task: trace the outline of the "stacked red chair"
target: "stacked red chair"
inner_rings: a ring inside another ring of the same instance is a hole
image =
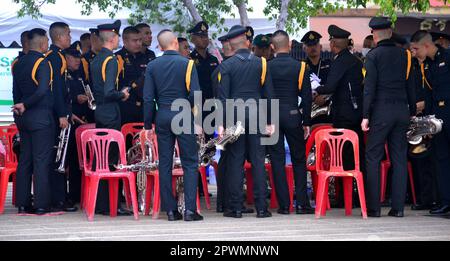
[[[346,215],[352,215],[352,201],[353,179],[356,179],[360,202],[362,215],[365,220],[367,217],[367,213],[362,172],[360,171],[359,148],[358,137],[356,133],[350,130],[342,129],[325,129],[317,132],[315,139],[316,148],[317,150],[316,169],[318,176],[318,188],[316,196],[316,212],[315,210],[316,219],[326,215],[328,192],[328,179],[331,177],[338,177],[343,179],[343,184],[345,208]],[[350,142],[353,145],[355,168],[354,170],[343,170],[343,147],[346,142]],[[329,165],[324,163],[323,155],[325,150],[329,150],[330,154],[330,158]]]
[[[83,209],[86,203],[85,200],[87,199],[84,197],[85,185],[85,178],[83,162],[83,150],[80,148],[82,147],[81,142],[81,137],[82,133],[86,130],[93,129],[95,129],[96,125],[94,124],[86,124],[78,127],[75,132],[75,137],[76,141],[78,158],[80,171],[81,171],[81,192],[82,190],[80,201],[80,208]]]
[[[5,147],[6,155],[4,161],[4,166],[0,168],[1,172],[0,177],[0,214],[3,214],[6,198],[7,191],[9,180],[12,175],[13,179],[13,193],[12,204],[15,205],[15,176],[18,164],[17,158],[13,150],[13,140],[14,136],[19,132],[14,124],[9,126],[1,127],[0,130],[0,138],[2,142]]]
[[[122,133],[118,131],[110,129],[95,129],[84,131],[81,136],[83,156],[83,163],[85,175],[85,183],[87,193],[84,196],[88,198],[85,210],[89,221],[93,221],[94,217],[98,189],[100,180],[107,180],[109,184],[110,216],[115,218],[117,215],[119,179],[123,180],[128,193],[131,193],[131,197],[134,217],[137,221],[139,219],[138,206],[136,190],[136,174],[132,172],[119,170],[114,171],[110,171],[109,166],[109,148],[112,143],[117,143],[119,148],[119,164],[126,164],[125,142]],[[95,158],[95,170],[92,169],[92,160],[87,158],[87,146],[89,149],[89,154]]]

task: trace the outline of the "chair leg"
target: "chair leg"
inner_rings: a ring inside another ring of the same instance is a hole
[[[16,206],[16,171],[14,171],[12,178],[13,184],[12,199],[12,205],[15,206]]]
[[[206,174],[206,167],[200,167],[199,170],[201,177],[202,182],[202,186],[204,194],[206,205],[206,207],[209,211],[211,208],[210,199],[209,195],[208,184]]]
[[[196,201],[197,207],[197,211],[200,215],[201,212],[201,208],[200,195],[200,194],[198,190],[197,191]]]
[[[321,215],[324,216],[326,216],[326,211],[331,209],[330,205],[329,192],[329,177],[326,177],[325,188],[325,193],[323,195],[322,207],[322,211]]]
[[[152,218],[154,219],[158,219],[159,215],[160,207],[160,186],[159,175],[155,175],[154,184],[154,192],[153,209]]]
[[[318,187],[318,180],[317,173],[316,171],[312,171],[310,172],[311,176],[311,180],[313,189],[313,194],[312,192],[313,199],[317,200],[316,196]]]
[[[353,177],[344,177],[343,180],[343,188],[344,196],[345,212],[346,216],[348,216],[352,215],[352,211],[353,203],[352,199],[353,185]]]
[[[286,167],[287,180],[289,193],[290,201],[290,206],[289,210],[291,213],[294,209],[293,199],[294,195],[294,182],[293,167],[291,166],[287,166],[289,167]]]
[[[253,192],[253,180],[251,170],[251,168],[246,168],[245,171],[246,180],[246,184],[247,192],[246,190],[247,200],[247,204],[251,205],[252,204],[254,203]]]
[[[357,185],[359,197],[361,208],[362,215],[364,219],[367,219],[367,210],[365,197],[364,184],[362,175],[357,175],[356,178]]]
[[[409,161],[407,166],[408,168],[409,179],[411,188],[411,192],[412,196],[413,204],[417,205],[416,196],[415,188],[414,184],[414,180],[412,166],[410,162]]]
[[[88,219],[89,221],[93,221],[94,219],[96,203],[97,196],[99,184],[99,177],[95,176],[91,176],[90,178],[89,176],[89,197],[87,207],[87,213]]]
[[[127,180],[129,185],[129,189],[131,198],[133,212],[135,220],[139,220],[139,216],[138,203],[136,191],[136,180],[135,175],[134,173],[130,175]]]
[[[144,215],[147,216],[148,216],[150,212],[150,208],[152,197],[154,183],[153,181],[154,177],[150,175],[146,175],[147,180],[146,184],[145,199],[145,208]]]
[[[115,217],[117,216],[118,200],[118,192],[119,180],[115,178],[111,178],[110,180],[109,178],[109,190],[110,210],[110,215],[111,217]]]
[[[319,175],[318,178],[318,188],[316,196],[316,203],[315,216],[316,218],[320,218],[323,212],[325,196],[326,188],[327,185],[328,187],[327,181],[327,177],[323,175]]]
[[[0,214],[3,214],[4,210],[4,207],[6,199],[7,190],[9,179],[9,175],[5,175],[7,174],[5,169],[4,168],[1,172],[0,181]]]

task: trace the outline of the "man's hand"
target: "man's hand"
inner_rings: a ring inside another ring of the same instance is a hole
[[[273,125],[267,125],[266,128],[266,133],[268,136],[272,136],[275,132],[275,125],[271,124]]]
[[[201,135],[203,133],[203,129],[202,126],[195,124],[194,123],[194,128],[196,136],[197,135]]]
[[[225,131],[223,126],[219,126],[218,129],[218,136],[221,138],[223,138],[224,132]]]
[[[311,127],[309,126],[303,126],[304,134],[304,140],[307,140],[311,134]]]
[[[416,103],[417,111],[416,113],[419,114],[423,112],[425,108],[425,102],[423,101],[419,102]]]
[[[314,103],[318,105],[318,106],[322,106],[325,105],[326,101],[325,97],[327,97],[323,95],[319,95],[314,98]]]
[[[88,97],[85,95],[78,95],[77,98],[77,100],[79,104],[83,104],[87,102],[88,101]]]
[[[72,123],[78,123],[82,125],[85,124],[87,124],[87,122],[83,121],[83,120],[74,114],[72,114],[72,118],[71,119]]]
[[[23,103],[18,103],[20,104],[17,104],[13,106],[11,111],[15,113],[15,114],[21,116],[19,115],[23,115],[23,113],[24,113],[26,109]]]
[[[68,128],[69,124],[67,117],[60,117],[59,120],[59,126],[61,129],[65,129]]]
[[[129,90],[128,92],[128,88],[126,88],[122,90],[122,93],[124,93],[124,98],[121,100],[124,101],[128,100],[128,99],[130,95]]]
[[[362,131],[365,132],[369,131],[370,127],[369,129],[369,120],[367,119],[363,119],[362,123],[361,124]]]

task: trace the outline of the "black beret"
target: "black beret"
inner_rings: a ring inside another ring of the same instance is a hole
[[[120,36],[120,32],[121,22],[120,20],[116,20],[114,23],[110,24],[104,24],[100,25],[97,27],[99,31],[99,32],[104,31],[109,31],[114,32]]]
[[[254,45],[261,48],[269,47],[271,42],[271,38],[267,35],[260,34],[256,36],[253,42],[253,46]]]
[[[80,41],[76,41],[68,48],[64,50],[64,52],[66,55],[70,55],[79,58],[81,57],[81,45]]]
[[[188,29],[188,33],[195,35],[202,35],[207,36],[208,34],[209,27],[207,23],[203,21],[202,21],[198,23],[194,26],[194,27],[189,30]]]
[[[99,33],[99,30],[96,28],[90,28],[89,31],[93,34],[97,35],[98,37]]]
[[[387,29],[392,27],[392,23],[388,18],[384,17],[374,17],[370,20],[369,25],[369,27],[374,30]]]
[[[406,38],[401,35],[397,34],[398,33],[393,33],[391,39],[393,41],[398,44],[403,45],[407,44],[407,42]]]
[[[330,40],[335,38],[340,39],[344,39],[348,38],[351,34],[351,33],[335,25],[330,25],[328,28],[328,32],[330,36]]]
[[[232,39],[238,36],[246,34],[247,30],[246,28],[240,25],[239,25],[232,26],[227,35],[228,40]]]
[[[310,31],[306,33],[301,40],[301,42],[308,46],[312,46],[317,44],[319,43],[321,38],[322,38],[322,35],[314,31]]]

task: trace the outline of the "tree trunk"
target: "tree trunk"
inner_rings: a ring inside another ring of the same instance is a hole
[[[233,0],[233,2],[237,7],[239,12],[241,24],[243,26],[249,26],[250,24],[250,22],[248,16],[246,2],[243,0]]]
[[[184,5],[188,10],[195,23],[197,23],[203,20],[199,13],[192,0],[182,0],[182,1]]]
[[[288,8],[290,0],[281,0],[281,4],[280,13],[277,20],[276,25],[277,30],[285,30],[285,26],[287,21],[288,15]]]

